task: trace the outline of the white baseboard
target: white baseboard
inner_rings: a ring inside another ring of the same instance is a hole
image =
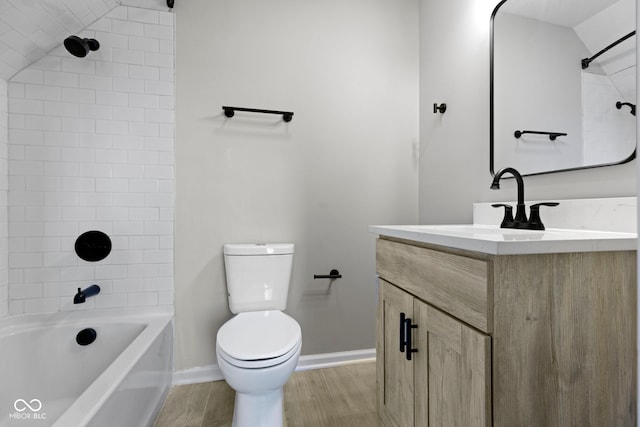
[[[302,371],[340,366],[371,361],[375,360],[375,349],[365,349],[359,350],[300,356],[296,371]],[[173,375],[173,385],[178,385],[199,383],[222,380],[223,376],[217,364],[213,364],[205,366],[176,371]]]

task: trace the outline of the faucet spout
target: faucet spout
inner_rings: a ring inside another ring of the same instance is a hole
[[[524,199],[524,182],[521,174],[515,169],[511,167],[506,167],[499,170],[494,176],[490,188],[494,190],[500,189],[499,181],[505,173],[510,173],[515,178],[517,185],[517,199],[516,214],[514,220],[516,224],[525,224],[527,221]]]
[[[86,298],[99,294],[100,290],[100,286],[94,284],[82,290],[83,289],[79,288],[77,293],[74,297],[74,304],[78,304],[86,302]]]

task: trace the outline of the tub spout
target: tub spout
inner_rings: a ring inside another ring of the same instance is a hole
[[[94,284],[82,290],[83,289],[79,288],[77,293],[74,297],[74,304],[79,304],[85,302],[86,298],[91,297],[97,295],[100,291],[100,286]]]

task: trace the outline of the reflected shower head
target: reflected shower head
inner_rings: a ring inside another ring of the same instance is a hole
[[[90,51],[94,51],[98,50],[100,46],[98,41],[94,39],[82,38],[75,36],[68,36],[64,41],[64,45],[68,52],[77,57],[85,57]]]

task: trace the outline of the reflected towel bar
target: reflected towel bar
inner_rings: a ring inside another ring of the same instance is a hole
[[[294,114],[293,112],[272,110],[258,109],[238,107],[222,106],[225,116],[230,118],[234,116],[235,111],[249,112],[269,114],[275,114],[282,115],[283,120],[286,122],[290,122]]]
[[[557,132],[537,131],[525,130],[519,131],[521,130],[516,130],[514,133],[515,138],[520,138],[522,135],[527,134],[535,134],[548,135],[550,140],[553,141],[559,136],[565,136],[568,134],[566,133]]]
[[[582,69],[588,68],[590,63],[595,59],[601,55],[617,45],[627,39],[635,35],[636,31],[634,30],[606,47],[591,57],[582,59],[581,62]]]
[[[329,275],[318,275],[314,274],[314,279],[335,279],[342,278],[342,276],[337,269],[332,269]]]

